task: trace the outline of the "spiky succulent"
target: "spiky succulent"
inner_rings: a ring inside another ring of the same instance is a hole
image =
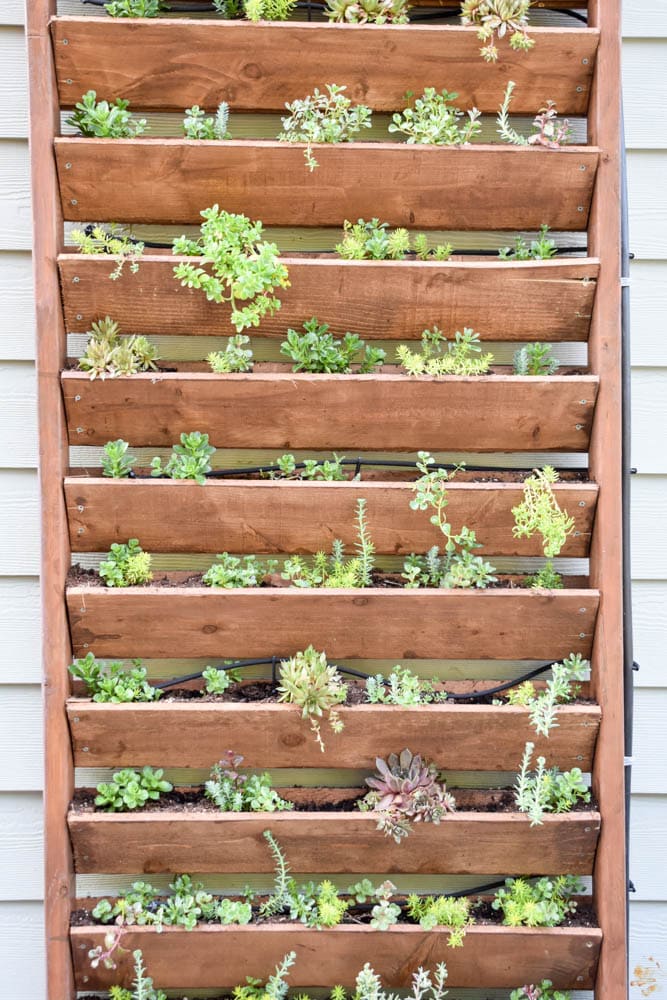
[[[326,13],[330,21],[359,24],[371,23],[378,24],[392,23],[397,24],[404,24],[408,22],[408,10],[410,5],[408,0],[328,0],[328,9]]]
[[[329,664],[325,653],[317,651],[310,645],[306,650],[298,652],[289,659],[281,662],[280,669],[279,701],[297,705],[301,709],[302,717],[310,720],[312,730],[323,753],[325,748],[321,733],[320,719],[326,714],[333,733],[339,734],[345,728],[335,707],[345,701],[347,694],[347,687],[335,665]]]
[[[499,41],[509,33],[509,44],[512,49],[526,51],[533,47],[536,42],[527,35],[528,15],[532,0],[463,0],[461,10],[461,24],[469,26],[476,26],[478,39],[485,43],[481,50],[481,54],[485,60],[490,62],[498,60],[498,51],[494,41],[494,34]]]
[[[387,836],[392,836],[397,843],[410,832],[410,822],[438,822],[449,812],[455,811],[455,801],[440,778],[437,766],[433,763],[422,760],[421,755],[414,755],[407,747],[398,755],[390,754],[386,761],[380,757],[376,759],[377,775],[366,779],[366,784],[371,788],[360,804],[360,808],[379,812],[378,829],[382,829]]]

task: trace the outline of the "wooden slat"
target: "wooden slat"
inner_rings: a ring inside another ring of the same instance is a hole
[[[101,445],[120,437],[136,446],[168,446],[179,440],[181,432],[206,431],[213,446],[229,448],[324,449],[446,450],[469,451],[583,451],[587,449],[597,390],[597,380],[590,376],[515,377],[511,376],[429,378],[394,375],[316,375],[260,372],[223,376],[210,373],[150,373],[115,379],[92,380],[84,373],[66,370],[61,377],[71,445]]]
[[[308,929],[297,923],[244,927],[200,926],[189,932],[179,928],[165,928],[161,935],[149,928],[131,928],[124,931],[117,969],[110,971],[101,966],[91,971],[88,950],[103,942],[107,929],[90,926],[72,927],[71,935],[78,988],[103,989],[113,983],[131,983],[132,951],[139,948],[155,982],[166,988],[199,988],[229,986],[244,982],[248,973],[266,980],[288,951],[295,950],[298,956],[289,977],[291,986],[330,987],[333,982],[350,987],[367,960],[388,988],[410,986],[412,974],[419,964],[432,970],[438,962],[447,962],[449,988],[492,986],[514,988],[516,983],[533,982],[549,977],[556,988],[591,988],[601,941],[601,932],[593,928],[558,928],[540,929],[473,926],[467,932],[463,948],[448,948],[448,932],[444,927],[428,931],[408,925],[381,932],[367,926],[342,926],[325,930]]]
[[[557,715],[558,725],[547,738],[537,736],[529,724],[526,709],[507,705],[501,708],[484,705],[434,705],[415,708],[375,705],[362,705],[338,710],[345,729],[337,736],[327,731],[323,753],[298,710],[288,705],[268,704],[168,702],[125,705],[104,704],[73,698],[67,706],[76,767],[150,766],[207,768],[231,747],[244,756],[247,767],[291,767],[296,753],[301,767],[372,768],[378,755],[385,757],[399,747],[410,746],[443,769],[515,771],[527,740],[534,741],[536,755],[545,755],[550,767],[590,769],[601,712],[594,704],[562,706]]]
[[[344,220],[378,216],[391,225],[430,229],[537,229],[545,222],[554,230],[585,230],[598,160],[597,148],[572,146],[556,151],[522,147],[477,145],[461,148],[363,142],[313,147],[319,166],[311,173],[304,164],[304,144],[241,140],[223,143],[173,139],[86,139],[78,137],[55,139],[55,146],[64,216],[69,221],[147,222],[173,224],[200,222],[201,209],[218,202],[229,212],[241,212],[268,225],[310,227],[342,224]]]
[[[598,592],[583,589],[548,592],[499,589],[473,592],[420,589],[408,590],[377,589],[334,591],[274,588],[214,591],[206,587],[155,587],[119,589],[74,585],[66,590],[71,630],[76,656],[90,650],[99,656],[157,657],[196,656],[252,657],[288,654],[311,644],[332,656],[343,658],[431,658],[446,654],[451,658],[507,659],[557,659],[574,651],[589,655],[598,603]]]
[[[66,17],[51,22],[61,106],[72,107],[84,92],[95,89],[99,99],[126,98],[134,109],[181,111],[193,104],[212,109],[223,99],[235,110],[283,111],[285,102],[300,98],[332,81],[347,87],[349,98],[379,111],[392,111],[404,106],[406,88],[420,95],[427,86],[457,92],[457,106],[496,113],[507,81],[508,65],[504,58],[489,66],[480,57],[476,28],[426,25],[363,27],[352,25],[304,23],[259,23],[177,19],[142,21]],[[515,113],[535,114],[547,99],[554,100],[561,114],[586,115],[599,32],[580,28],[534,28],[531,33],[536,43],[532,51],[512,60],[512,78],[516,83]],[[105,53],[122,50],[124,59],[107,59]]]
[[[529,819],[521,813],[455,812],[439,824],[415,823],[407,843],[397,844],[377,828],[377,817],[367,812],[288,812],[249,814],[203,812],[114,814],[70,811],[68,821],[77,873],[133,874],[242,872],[247,873],[272,872],[275,867],[262,832],[269,827],[289,859],[292,870],[302,873],[491,874],[508,871],[518,874],[536,875],[557,872],[591,874],[601,817],[592,811],[559,816],[545,816],[543,825],[531,827]]]
[[[442,534],[422,512],[410,510],[415,488],[409,483],[378,483],[208,482],[204,488],[193,482],[131,481],[69,477],[64,483],[73,551],[108,551],[111,543],[138,536],[146,550],[165,552],[313,553],[330,549],[333,538],[340,538],[349,548],[356,540],[354,520],[357,498],[366,497],[372,537],[377,553],[398,555],[426,551],[433,545],[442,544]],[[540,538],[514,539],[512,508],[523,500],[523,485],[516,483],[452,483],[449,487],[448,517],[455,526],[464,524],[476,532],[486,555],[543,555]],[[554,490],[560,504],[575,520],[575,529],[560,554],[564,556],[586,557],[597,496],[597,487],[583,484],[558,484]]]
[[[593,305],[598,264],[593,260],[555,260],[540,262],[485,262],[344,261],[336,259],[304,259],[285,257],[291,287],[280,292],[281,308],[274,316],[263,319],[258,335],[284,338],[288,326],[299,328],[305,318],[314,314],[327,321],[336,335],[352,329],[368,339],[418,338],[423,330],[436,324],[449,334],[468,325],[484,339],[523,341],[586,341]],[[230,335],[229,307],[209,302],[201,291],[183,288],[173,275],[173,266],[182,259],[164,255],[143,255],[137,274],[125,269],[119,281],[106,280],[111,269],[109,260],[66,253],[59,260],[66,322],[69,332],[86,333],[97,318],[110,314],[125,332],[207,336]],[[516,302],[530,302],[530,308],[516,309]]]

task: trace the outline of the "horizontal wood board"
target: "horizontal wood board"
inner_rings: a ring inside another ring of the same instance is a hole
[[[150,928],[131,928],[123,933],[122,946],[126,951],[119,956],[117,970],[91,969],[87,953],[92,948],[103,943],[107,928],[90,926],[72,927],[71,938],[78,988],[101,989],[115,983],[131,981],[132,951],[139,947],[154,980],[166,988],[199,988],[227,986],[243,982],[249,972],[265,981],[288,951],[295,950],[298,956],[289,977],[291,986],[331,987],[332,982],[353,987],[358,972],[372,955],[374,971],[380,975],[386,988],[409,986],[414,969],[421,965],[432,970],[438,962],[447,962],[449,987],[514,987],[519,983],[551,979],[555,987],[584,989],[593,986],[602,933],[594,928],[512,928],[481,926],[468,929],[463,948],[448,948],[446,927],[427,931],[410,925],[381,932],[366,926],[343,926],[319,931],[291,923],[256,927],[228,927],[200,926],[189,932],[179,928],[165,928],[160,935]]]
[[[348,548],[356,542],[355,514],[358,498],[366,498],[370,533],[377,553],[398,555],[427,551],[432,545],[442,545],[442,534],[423,511],[410,510],[410,502],[415,496],[412,483],[334,483],[209,481],[204,487],[192,482],[135,481],[68,477],[64,484],[72,551],[105,551],[113,543],[137,536],[146,550],[164,552],[313,553],[330,549],[333,539],[340,538]],[[449,503],[447,517],[456,526],[465,525],[475,531],[486,555],[543,555],[541,538],[514,539],[512,509],[523,501],[523,485],[506,483],[451,483],[448,488]],[[586,484],[557,484],[554,491],[560,505],[575,521],[574,531],[561,551],[561,556],[586,557],[597,497],[597,487]]]
[[[364,705],[338,710],[345,729],[338,736],[326,730],[322,752],[305,720],[294,706],[270,704],[171,702],[120,705],[96,703],[82,699],[70,699],[67,708],[76,767],[118,767],[143,765],[190,768],[209,767],[231,747],[244,756],[246,767],[291,767],[297,754],[300,767],[372,768],[377,758],[407,746],[446,769],[515,771],[527,740],[534,741],[536,755],[545,755],[549,767],[590,769],[601,716],[596,705],[562,705],[557,714],[557,725],[548,738],[538,736],[529,724],[527,709],[508,705],[498,708],[486,705],[433,705],[414,708],[377,705]]]
[[[284,103],[302,97],[332,81],[347,88],[347,97],[378,111],[394,111],[404,106],[407,87],[419,96],[427,86],[458,93],[457,106],[496,113],[507,81],[508,61],[504,58],[489,66],[480,57],[476,29],[449,25],[353,25],[302,23],[259,23],[177,19],[136,20],[69,17],[51,21],[60,104],[70,108],[91,88],[102,99],[126,98],[134,109],[180,111],[194,104],[213,110],[224,99],[235,110],[284,111]],[[513,112],[533,115],[550,98],[562,114],[586,115],[599,32],[595,29],[576,28],[534,28],[531,33],[536,43],[533,51],[509,57],[516,91]],[[106,52],[123,51],[123,60],[106,58]]]
[[[311,375],[284,373],[255,373],[224,376],[207,373],[144,373],[125,378],[91,380],[85,373],[66,371],[62,379],[70,445],[101,445],[120,437],[136,446],[174,444],[183,432],[206,431],[213,446],[229,448],[265,447],[286,450],[304,448],[479,451],[587,451],[598,384],[595,376],[514,377],[508,376],[431,378],[394,375]]]
[[[308,316],[317,315],[336,335],[352,329],[367,339],[410,339],[420,337],[423,330],[437,324],[449,337],[454,330],[471,327],[484,339],[505,339],[515,341],[585,341],[588,335],[599,266],[596,260],[554,260],[539,262],[472,262],[354,261],[284,257],[291,288],[280,291],[281,309],[261,321],[260,336],[283,338],[289,326],[298,328]],[[109,260],[75,254],[60,255],[59,265],[67,330],[85,334],[101,316],[112,315],[123,331],[143,334],[216,336],[233,334],[228,305],[209,302],[201,291],[183,288],[172,272],[175,264],[186,259],[154,254],[145,254],[135,275],[126,267],[119,281],[106,280],[112,266]],[[515,308],[519,302],[530,302],[530,308]]]
[[[338,226],[346,219],[380,217],[393,226],[474,230],[536,229],[546,222],[553,230],[586,230],[599,153],[595,147],[566,147],[557,151],[526,147],[475,145],[464,148],[361,142],[313,146],[319,166],[310,173],[304,161],[305,144],[268,141],[204,142],[180,139],[88,139],[79,137],[54,139],[65,221],[181,223],[199,223],[201,209],[214,204],[275,226]]]
[[[157,657],[194,656],[254,657],[290,654],[311,644],[334,657],[385,658],[472,657],[482,659],[557,659],[575,651],[589,656],[599,597],[595,590],[494,590],[471,592],[420,589],[408,590],[379,589],[328,591],[293,588],[255,588],[215,591],[207,587],[148,587],[120,589],[71,585],[66,591],[74,653],[83,656],[89,649],[99,656]]]

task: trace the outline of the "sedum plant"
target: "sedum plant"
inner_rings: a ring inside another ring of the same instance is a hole
[[[456,145],[467,145],[481,130],[479,119],[481,112],[474,108],[467,112],[467,120],[462,123],[464,112],[454,106],[453,101],[458,97],[458,93],[439,92],[434,88],[426,88],[422,96],[415,100],[414,105],[394,114],[388,128],[388,132],[405,134],[407,144]]]
[[[547,101],[546,106],[540,109],[535,117],[532,125],[533,133],[530,137],[523,136],[511,126],[509,115],[511,102],[515,85],[514,81],[509,81],[497,117],[498,133],[503,141],[516,146],[540,146],[550,149],[558,149],[569,141],[572,135],[572,129],[568,120],[559,121],[558,116],[554,101]]]
[[[366,24],[404,24],[408,23],[409,0],[327,0],[328,8],[325,12],[330,21],[339,23]]]
[[[266,478],[275,479],[300,479],[308,481],[342,481],[347,478],[342,464],[344,457],[340,457],[334,453],[333,459],[321,461],[310,459],[303,460],[304,469],[298,469],[296,460],[293,454],[286,453],[276,459],[277,470],[272,470],[263,474]]]
[[[161,12],[166,9],[161,0],[110,0],[110,2],[104,4],[105,9],[110,16],[120,18],[151,18],[158,17]]]
[[[212,352],[207,356],[207,360],[213,372],[221,374],[250,372],[253,368],[253,350],[247,346],[250,342],[248,335],[238,334],[229,338],[226,346],[223,351]]]
[[[296,705],[301,711],[302,718],[310,722],[311,729],[322,751],[326,751],[321,731],[321,720],[325,718],[333,733],[340,734],[344,727],[336,707],[346,701],[348,688],[336,666],[328,663],[325,653],[317,651],[310,645],[306,650],[297,652],[294,656],[281,662],[280,667],[279,701]]]
[[[230,589],[237,588],[256,587],[260,586],[265,575],[274,571],[277,565],[277,560],[268,560],[264,563],[252,555],[241,557],[233,556],[226,551],[216,556],[218,561],[209,568],[203,576],[203,583],[208,586]]]
[[[414,706],[446,701],[446,692],[437,691],[433,682],[419,677],[408,668],[396,665],[386,679],[380,674],[366,678],[365,693],[368,702],[401,706]]]
[[[164,926],[182,926],[187,930],[193,930],[201,920],[226,925],[236,924],[241,925],[248,924],[252,918],[251,903],[223,897],[216,898],[204,891],[202,883],[194,882],[188,874],[176,875],[169,887],[171,893],[167,896],[159,896],[157,891],[152,885],[142,882],[135,882],[128,893],[114,900],[102,899],[92,911],[93,917],[104,924],[113,922],[120,926],[155,926],[159,932]]]
[[[205,683],[202,689],[202,695],[223,695],[229,688],[232,684],[240,681],[241,677],[240,673],[235,670],[224,670],[209,666],[202,671],[202,677]]]
[[[494,39],[501,40],[509,34],[509,46],[515,50],[527,51],[533,47],[535,43],[528,35],[528,13],[533,0],[462,0],[461,15],[461,23],[465,26],[477,26],[477,36],[484,44],[480,52],[486,62],[495,62],[498,58],[498,50]]]
[[[564,586],[562,576],[553,567],[552,562],[547,562],[543,567],[534,574],[527,577],[527,581],[532,589],[563,589]]]
[[[515,786],[515,801],[518,809],[528,815],[532,826],[542,824],[544,813],[564,813],[569,811],[579,802],[590,803],[590,792],[584,781],[581,769],[577,768],[561,773],[556,768],[546,769],[544,756],[538,756],[536,770],[531,773],[531,764],[534,747],[533,742],[527,742],[522,760],[521,767]]]
[[[386,356],[385,352],[381,349],[365,345],[364,341],[355,333],[346,332],[341,340],[337,340],[329,331],[328,324],[320,324],[315,316],[303,323],[303,333],[288,328],[286,340],[280,345],[280,352],[291,359],[294,363],[292,368],[293,372],[330,373],[350,373],[355,360],[360,353],[358,374],[372,373],[382,364]]]
[[[313,143],[336,143],[349,142],[364,128],[371,128],[371,109],[363,105],[352,105],[351,100],[343,92],[348,88],[331,83],[326,85],[326,93],[322,93],[315,87],[313,94],[285,105],[289,114],[281,119],[284,130],[277,136],[280,141],[307,143],[304,152],[306,163],[311,173],[319,164],[312,153]]]
[[[537,342],[522,346],[513,355],[513,368],[514,374],[522,376],[549,376],[554,374],[560,366],[559,362],[552,354],[552,350],[549,344],[544,344]]]
[[[106,559],[100,564],[99,573],[107,587],[127,587],[139,585],[149,582],[152,578],[151,565],[151,556],[142,549],[137,539],[133,538],[126,543],[113,543]]]
[[[531,537],[535,534],[541,534],[544,554],[549,559],[559,554],[569,536],[574,530],[575,520],[561,509],[552,487],[559,479],[557,471],[547,464],[542,470],[536,469],[525,481],[522,502],[512,510],[515,521],[512,534],[517,538]]]
[[[421,334],[421,351],[413,351],[406,345],[400,345],[397,349],[397,359],[410,376],[423,375],[437,376],[450,375],[465,376],[482,375],[487,373],[493,360],[493,355],[489,353],[482,354],[479,335],[469,328],[464,328],[463,333],[456,331],[454,341],[448,342],[438,327],[434,326],[432,330],[426,330]]]
[[[298,920],[307,926],[316,928],[331,927],[340,924],[349,906],[349,902],[340,898],[335,887],[328,879],[316,884],[311,882],[300,885],[290,875],[290,868],[279,844],[268,829],[264,833],[275,862],[274,889],[272,893],[260,909],[260,916],[268,918],[286,914],[293,920]]]
[[[174,267],[174,276],[186,287],[202,290],[209,301],[229,304],[231,311],[230,321],[239,334],[248,327],[259,327],[262,317],[274,314],[280,307],[280,302],[275,293],[277,289],[289,287],[287,268],[280,262],[276,245],[262,240],[262,223],[250,221],[245,215],[228,213],[215,205],[202,211],[201,237],[196,241],[182,235],[173,242],[173,254],[202,257],[201,263],[182,262]]]
[[[208,435],[197,431],[187,433],[183,432],[180,437],[180,444],[174,444],[172,454],[163,468],[161,457],[153,457],[151,464],[151,477],[165,477],[178,480],[192,479],[201,485],[205,484],[207,473],[211,472],[210,457],[215,453],[216,449],[210,445]]]
[[[514,260],[521,261],[547,259],[553,258],[558,252],[555,241],[548,239],[549,227],[545,224],[540,227],[537,239],[528,244],[520,234],[516,236],[514,247],[505,247],[498,250],[499,257],[504,260]]]
[[[210,778],[205,784],[205,794],[222,812],[251,812],[255,811],[268,812],[294,809],[293,803],[283,799],[271,787],[271,780],[268,773],[250,775],[241,773],[238,769],[245,758],[230,750],[223,759],[213,766]]]
[[[357,903],[362,904],[372,902],[370,925],[376,929],[384,931],[395,925],[401,916],[401,907],[391,899],[397,888],[391,881],[387,880],[377,887],[373,886],[369,879],[364,879],[348,888],[349,893]]]
[[[101,459],[101,464],[103,476],[108,478],[121,479],[129,477],[132,470],[132,466],[136,463],[136,457],[127,454],[129,446],[128,442],[118,438],[118,440],[108,442],[104,447]]]
[[[579,654],[572,653],[560,663],[553,665],[551,671],[552,676],[547,680],[545,689],[535,694],[534,698],[528,705],[530,712],[530,721],[537,734],[548,737],[550,730],[558,725],[556,720],[558,705],[572,700],[578,694],[578,682],[584,680],[591,664]]]
[[[568,916],[577,910],[577,902],[571,898],[573,894],[583,891],[583,884],[576,876],[563,875],[553,878],[543,877],[532,883],[522,879],[507,878],[505,882],[505,887],[498,890],[492,903],[493,909],[502,913],[504,925],[516,927],[522,926],[535,927],[542,926],[553,927],[562,924]]]
[[[80,253],[86,255],[108,254],[118,258],[114,269],[109,276],[111,280],[118,280],[122,275],[125,263],[129,261],[130,273],[136,273],[139,268],[139,260],[144,250],[145,246],[143,242],[134,239],[128,234],[116,223],[111,223],[106,226],[99,223],[95,223],[88,226],[83,230],[73,228],[70,233],[70,237]]]
[[[155,701],[163,694],[160,689],[152,686],[147,680],[147,670],[142,666],[139,659],[131,660],[132,665],[129,669],[121,662],[113,662],[105,664],[97,660],[91,651],[83,658],[75,660],[68,668],[74,678],[83,681],[87,688],[87,692],[94,702],[121,703]]]
[[[244,10],[246,18],[253,22],[257,22],[261,20],[268,21],[284,21],[288,19],[296,4],[296,0],[244,0]]]
[[[406,748],[398,755],[390,754],[387,761],[376,757],[377,774],[365,781],[371,790],[358,804],[363,811],[371,810],[380,813],[377,827],[398,843],[409,834],[412,822],[431,822],[437,825],[448,812],[455,811],[455,801],[439,778],[439,771],[435,764],[423,760]]]
[[[357,527],[356,555],[349,559],[345,559],[343,542],[339,539],[334,539],[330,557],[323,552],[317,553],[309,565],[301,556],[293,556],[285,561],[282,577],[295,586],[307,588],[319,587],[328,589],[337,588],[361,588],[371,586],[375,550],[368,528],[366,517],[366,500],[360,497],[357,501],[356,523]]]
[[[553,984],[551,980],[544,979],[537,985],[525,985],[512,991],[510,995],[510,1000],[571,1000],[571,995],[569,991],[565,992],[553,989]]]
[[[135,119],[128,110],[129,104],[128,100],[118,99],[112,103],[104,100],[97,102],[95,90],[89,90],[75,106],[75,111],[65,122],[74,128],[84,137],[111,138],[134,138],[146,132],[147,123],[145,119]]]
[[[159,800],[162,794],[172,791],[174,785],[163,779],[164,770],[145,766],[141,772],[128,768],[116,772],[110,782],[103,782],[97,785],[96,792],[95,805],[107,811],[130,811],[140,809],[149,802]]]
[[[413,894],[408,897],[408,914],[426,930],[431,930],[437,926],[445,926],[449,928],[448,946],[453,947],[462,947],[467,928],[473,924],[474,920],[470,914],[470,900],[465,897],[456,898],[451,896],[421,897]]]
[[[114,985],[110,987],[109,994],[110,1000],[168,1000],[164,991],[154,989],[152,978],[147,976],[143,961],[142,952],[138,949],[133,952],[134,966],[134,978],[132,990]]]
[[[233,987],[232,994],[233,1000],[287,1000],[289,988],[287,981],[287,975],[296,958],[296,952],[292,951],[284,956],[282,960],[275,968],[273,975],[264,984],[261,980],[246,976],[246,984]],[[304,995],[303,1000],[307,1000]]]
[[[335,247],[335,251],[344,259],[353,260],[371,259],[376,260],[402,260],[411,250],[411,245],[416,256],[421,260],[447,260],[453,252],[451,244],[437,244],[431,247],[425,234],[417,234],[411,239],[409,232],[403,228],[390,230],[387,223],[381,223],[377,217],[367,222],[361,218],[354,224],[347,220],[344,221],[342,242]]]
[[[119,325],[108,316],[106,317],[93,323],[85,351],[78,361],[79,368],[90,375],[91,380],[98,378],[128,376],[150,370],[157,370],[158,350],[143,336],[121,337]]]
[[[197,105],[185,110],[185,117],[183,121],[183,133],[185,138],[195,140],[231,140],[231,134],[228,130],[229,114],[229,105],[224,100],[218,107],[215,116],[206,117],[206,112]]]
[[[444,988],[447,977],[447,970],[445,963],[439,963],[433,976],[421,966],[412,975],[411,989],[408,995],[414,1000],[442,1000],[448,994]],[[395,1000],[395,995],[386,992],[382,987],[380,977],[376,975],[370,964],[366,963],[356,978],[356,988],[351,1000]],[[331,1000],[348,1000],[345,996],[338,996],[332,991]]]
[[[422,476],[414,483],[415,498],[409,502],[411,509],[423,511],[432,510],[430,522],[442,532],[445,542],[442,556],[438,547],[434,546],[425,556],[410,555],[405,561],[402,575],[406,581],[406,587],[428,586],[450,588],[483,588],[496,581],[493,566],[478,556],[473,556],[473,550],[482,546],[477,542],[475,532],[464,526],[456,534],[446,516],[446,509],[449,503],[447,485],[454,476],[459,467],[450,472],[444,469],[431,469],[435,459],[427,452],[419,452],[416,465]]]

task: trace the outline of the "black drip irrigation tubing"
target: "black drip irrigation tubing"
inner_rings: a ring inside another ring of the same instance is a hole
[[[458,693],[443,691],[447,701],[470,700],[477,700],[492,696],[514,687],[539,675],[544,673],[560,661],[550,661],[525,673],[514,679],[504,682],[489,689],[468,693],[464,692]],[[277,681],[277,665],[288,657],[274,656],[249,660],[243,660],[217,666],[216,669],[225,672],[239,670],[258,665],[271,665],[271,679],[274,685]],[[154,684],[155,689],[163,690],[171,688],[184,683],[202,678],[204,671],[199,671]],[[330,663],[341,673],[364,680],[374,676],[364,672]],[[388,686],[389,682],[385,679],[384,684]]]

